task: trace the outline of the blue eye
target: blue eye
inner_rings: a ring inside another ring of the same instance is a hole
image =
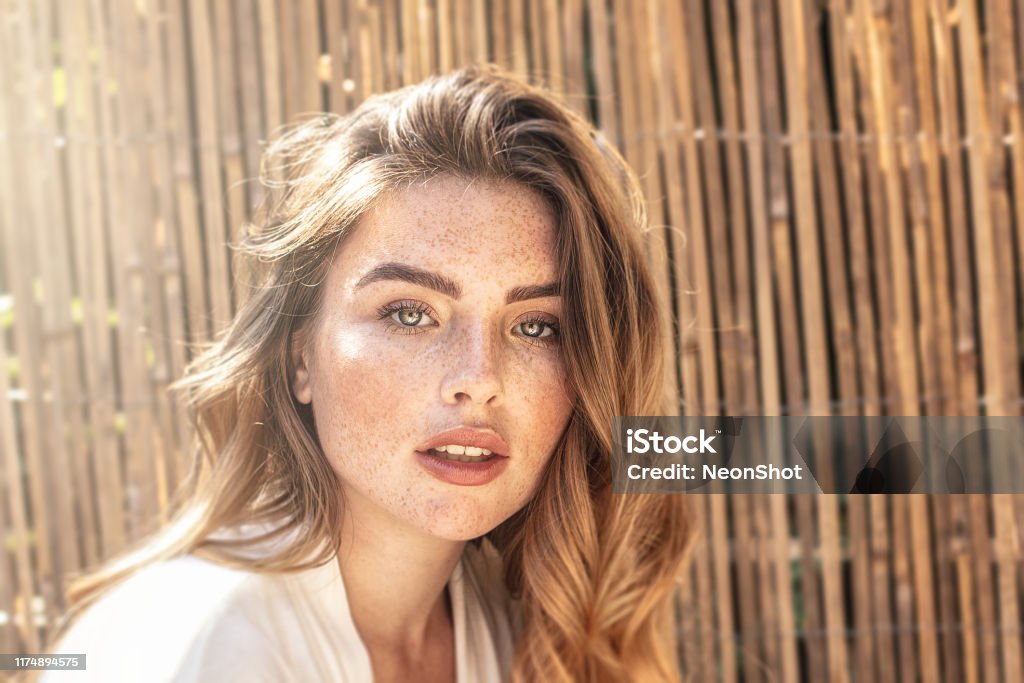
[[[429,315],[423,311],[412,309],[402,309],[392,314],[391,317],[394,321],[404,326],[411,327],[418,327],[423,320],[433,322]]]
[[[378,309],[378,318],[385,321],[396,331],[405,331],[412,332],[423,328],[436,326],[437,322],[432,317],[430,309],[420,302],[410,301],[402,301],[389,304]]]
[[[559,324],[542,319],[530,319],[521,322],[514,326],[514,330],[532,343],[547,344],[551,344],[558,343],[560,334]]]
[[[521,323],[517,326],[524,335],[535,338],[541,338],[551,336],[555,331],[552,326],[546,323],[538,321],[530,321]]]

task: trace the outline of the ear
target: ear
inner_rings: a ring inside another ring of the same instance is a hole
[[[307,345],[305,335],[297,331],[292,337],[290,345],[291,375],[290,379],[292,392],[298,402],[306,405],[311,404],[313,396],[311,387]]]

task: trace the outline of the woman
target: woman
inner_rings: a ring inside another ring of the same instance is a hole
[[[613,415],[661,414],[663,330],[640,239],[644,220],[635,181],[620,157],[584,122],[545,93],[489,67],[471,68],[371,99],[346,117],[322,116],[298,126],[268,147],[261,176],[271,189],[265,210],[241,246],[259,268],[259,282],[223,337],[193,363],[184,381],[200,445],[188,497],[171,525],[136,551],[72,586],[72,599],[86,610],[56,649],[87,654],[87,669],[99,680],[608,681],[678,679],[670,594],[681,574],[693,531],[681,498],[611,494],[610,456]]]

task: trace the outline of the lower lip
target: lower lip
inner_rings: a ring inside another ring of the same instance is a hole
[[[426,452],[416,451],[416,455],[419,462],[431,475],[442,481],[461,486],[480,486],[491,482],[501,474],[507,465],[508,458],[503,456],[495,456],[485,461],[470,463],[444,459]]]

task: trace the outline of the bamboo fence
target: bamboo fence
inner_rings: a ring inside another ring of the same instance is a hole
[[[0,653],[43,649],[64,606],[63,580],[117,552],[161,521],[189,462],[186,420],[165,390],[188,361],[191,343],[208,340],[231,316],[240,293],[227,246],[261,197],[255,182],[262,139],[300,113],[351,110],[366,97],[463,64],[491,60],[553,87],[616,143],[641,176],[653,224],[647,245],[660,285],[673,303],[676,381],[669,387],[688,414],[1020,415],[1024,232],[1024,5],[1014,0],[109,0],[0,0],[0,528]],[[1022,496],[695,496],[702,536],[689,579],[679,590],[680,655],[693,681],[1023,681],[1020,618]]]

